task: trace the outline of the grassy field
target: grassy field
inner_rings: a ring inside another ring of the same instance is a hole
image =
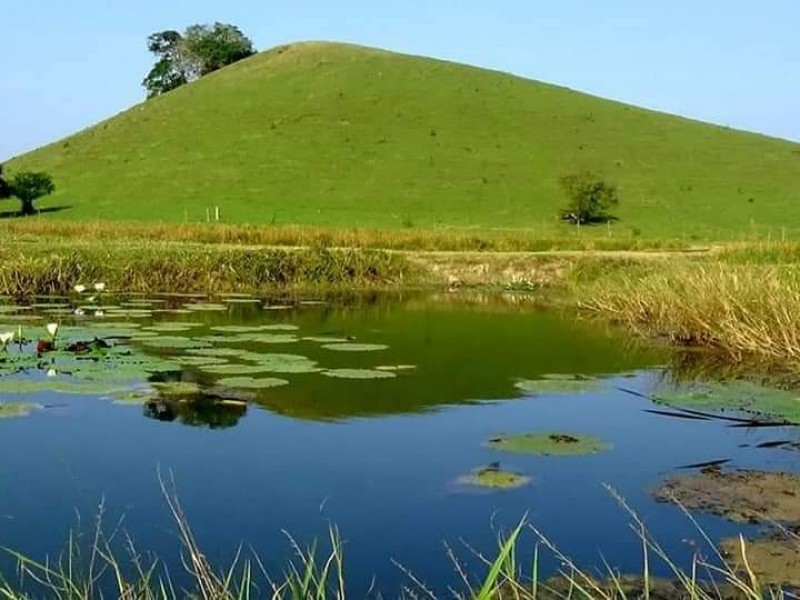
[[[619,185],[623,202],[617,212],[620,222],[586,231],[581,235],[626,240],[638,237],[680,240],[778,238],[800,234],[800,153],[800,145],[648,111],[510,75],[445,62],[341,44],[305,43],[275,49],[231,66],[165,96],[143,103],[101,124],[7,163],[9,172],[24,168],[45,169],[54,174],[59,191],[41,203],[42,219],[204,222],[207,208],[219,206],[224,224],[306,225],[343,230],[348,228],[429,230],[514,231],[531,238],[576,235],[557,219],[557,209],[563,205],[558,177],[576,169],[595,169]]]

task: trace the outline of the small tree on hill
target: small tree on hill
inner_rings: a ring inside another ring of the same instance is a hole
[[[55,192],[55,185],[52,178],[49,174],[44,172],[23,171],[16,174],[12,177],[10,182],[11,194],[19,199],[21,203],[20,214],[25,215],[30,215],[35,213],[33,202],[37,199]]]
[[[571,174],[561,177],[560,184],[562,189],[569,199],[569,205],[560,211],[562,219],[578,225],[589,223],[605,222],[613,218],[607,211],[611,208],[619,204],[619,196],[616,186],[605,181],[597,174],[587,171]]]

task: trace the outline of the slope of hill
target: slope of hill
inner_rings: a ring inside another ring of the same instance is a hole
[[[41,207],[70,207],[46,218],[204,221],[207,206],[219,206],[225,223],[308,224],[339,227],[467,227],[524,229],[551,234],[568,229],[555,215],[564,202],[557,184],[559,176],[578,169],[595,169],[619,184],[622,199],[615,231],[665,237],[729,237],[757,229],[789,227],[800,213],[800,145],[645,110],[505,74],[451,63],[342,44],[299,43],[262,53],[166,95],[144,103],[91,128],[9,162],[9,170],[30,168],[51,170],[59,186],[56,194],[41,203]]]

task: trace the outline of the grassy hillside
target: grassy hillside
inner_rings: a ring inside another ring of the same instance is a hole
[[[528,229],[539,234],[557,234],[570,228],[555,218],[562,201],[557,179],[566,172],[586,168],[598,170],[620,185],[622,202],[612,234],[663,237],[727,238],[800,225],[800,145],[648,111],[500,73],[445,62],[341,44],[303,43],[275,49],[229,67],[172,93],[137,106],[88,130],[9,162],[9,171],[22,168],[49,169],[55,176],[59,192],[39,205],[70,207],[42,218],[189,221],[205,220],[206,206],[219,205],[224,222],[384,228],[435,227]]]

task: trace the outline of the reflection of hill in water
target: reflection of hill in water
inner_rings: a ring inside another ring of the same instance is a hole
[[[318,361],[322,368],[371,368],[384,365],[417,365],[415,370],[400,372],[394,380],[347,380],[327,378],[317,373],[281,375],[263,373],[291,380],[289,386],[256,392],[257,403],[274,412],[303,419],[335,419],[421,412],[446,405],[515,397],[514,380],[553,373],[611,374],[651,366],[656,354],[618,337],[611,337],[595,324],[567,320],[554,312],[523,310],[497,296],[482,296],[479,302],[456,304],[448,297],[446,303],[412,295],[407,299],[376,296],[348,305],[328,304],[266,314],[247,311],[260,319],[297,324],[302,336],[334,335],[355,337],[358,341],[389,344],[389,350],[374,352],[336,352],[322,348],[320,344],[307,341],[286,345],[239,344],[235,347],[257,351],[301,354]],[[178,420],[187,424],[236,424],[228,407],[209,403],[201,410],[185,407],[172,411]],[[254,320],[208,315],[203,319],[213,325],[250,322]],[[212,384],[216,378],[191,371],[184,375]],[[213,410],[224,412],[225,416],[214,417]]]

